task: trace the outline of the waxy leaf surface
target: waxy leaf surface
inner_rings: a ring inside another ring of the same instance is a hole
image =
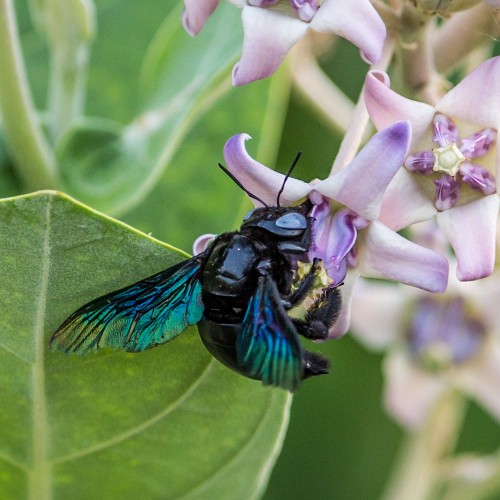
[[[261,493],[280,447],[287,421],[289,398],[287,392],[263,388],[259,383],[236,375],[215,361],[204,349],[194,327],[171,342],[141,354],[108,351],[82,356],[47,351],[50,335],[71,312],[93,298],[148,276],[185,258],[178,251],[53,191],[0,200],[0,272],[3,287],[0,292],[0,392],[2,399],[0,418],[0,497],[41,499],[136,498],[254,498]]]

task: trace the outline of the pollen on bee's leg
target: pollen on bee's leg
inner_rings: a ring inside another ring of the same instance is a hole
[[[305,320],[312,328],[316,327],[317,330],[319,324],[323,325],[326,331],[325,340],[328,336],[328,330],[333,325],[339,314],[342,306],[342,301],[340,291],[338,287],[333,287],[325,289],[315,301],[311,307],[307,310]]]
[[[294,283],[292,285],[292,292],[287,299],[287,301],[290,307],[285,306],[286,310],[298,305],[302,302],[315,290],[318,277],[318,271],[321,262],[319,259],[315,259],[312,264],[306,264],[298,261],[298,269],[295,275]]]

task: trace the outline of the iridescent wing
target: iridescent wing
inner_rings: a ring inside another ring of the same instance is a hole
[[[250,376],[260,379],[265,384],[276,386],[292,391],[298,387],[302,377],[302,348],[295,327],[283,307],[276,285],[270,276],[264,275],[259,278],[256,291],[251,298],[236,341],[237,360],[239,365],[245,368]]]
[[[76,311],[59,327],[50,340],[50,347],[57,350],[84,354],[92,350],[105,347],[120,348],[130,352],[140,352],[171,340],[185,330],[188,326],[196,323],[201,319],[204,308],[201,298],[201,284],[199,279],[200,263],[199,259],[194,257],[136,283],[93,300]]]

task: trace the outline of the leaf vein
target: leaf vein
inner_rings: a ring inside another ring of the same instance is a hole
[[[0,460],[2,460],[17,468],[22,470],[27,473],[30,472],[29,468],[24,464],[16,460],[11,456],[8,454],[4,453],[0,451]]]
[[[2,343],[0,343],[0,349],[2,349],[20,360],[25,363],[31,365],[32,362],[29,360],[20,355]]]
[[[51,464],[57,464],[83,457],[90,454],[98,452],[116,445],[129,439],[140,433],[164,418],[174,411],[184,402],[192,396],[203,380],[211,370],[215,362],[212,357],[202,372],[184,393],[160,412],[141,423],[120,434],[92,446],[51,460]]]

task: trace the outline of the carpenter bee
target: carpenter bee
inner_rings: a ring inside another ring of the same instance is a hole
[[[306,259],[312,243],[312,218],[308,215],[313,205],[308,201],[294,207],[280,207],[280,198],[287,179],[298,160],[298,156],[289,170],[278,194],[275,206],[269,206],[247,190],[224,166],[219,165],[249,196],[259,201],[263,206],[252,210],[244,219],[239,231],[224,233],[215,238],[204,252],[136,283],[93,300],[70,315],[50,338],[50,347],[60,351],[84,354],[99,348],[120,348],[129,352],[140,352],[172,340],[190,325],[197,324],[203,344],[215,358],[238,373],[293,392],[304,378],[328,373],[329,361],[320,354],[305,350],[301,345],[298,334],[310,339],[325,339],[341,308],[340,290],[335,286],[324,289],[307,311],[303,320],[289,316],[286,311],[302,302],[313,288],[321,263],[315,258],[307,275],[298,279],[295,262]]]

